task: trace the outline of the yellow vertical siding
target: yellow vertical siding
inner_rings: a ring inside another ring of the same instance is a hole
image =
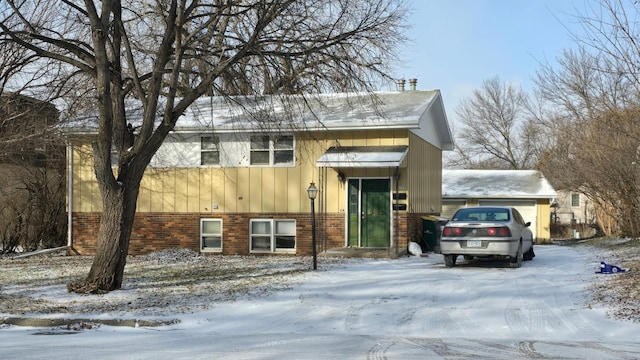
[[[273,180],[271,184],[272,188],[270,201],[272,201],[274,212],[283,213],[288,212],[289,207],[287,202],[282,200],[287,199],[288,195],[289,187],[289,180],[288,171],[273,171],[272,178],[273,176]]]
[[[306,139],[305,135],[296,136],[296,167],[193,168],[147,169],[142,184],[138,201],[138,212],[168,212],[223,213],[264,212],[289,213],[309,212],[310,204],[306,190],[312,180],[320,187],[320,169],[316,168],[315,161],[331,146],[374,146],[397,145],[411,145],[407,165],[414,166],[413,172],[418,172],[409,179],[405,178],[408,169],[401,167],[401,191],[407,191],[411,196],[409,202],[411,211],[428,212],[429,207],[435,204],[439,212],[440,192],[441,152],[437,149],[405,130],[378,130],[374,131],[348,131],[316,133],[313,139]],[[82,145],[74,153],[74,211],[92,212],[101,210],[101,200],[93,172],[90,144]],[[322,188],[323,210],[332,213],[344,211],[346,185],[337,181],[338,170],[342,171],[346,177],[391,177],[396,169],[380,169],[325,169]]]
[[[212,207],[213,201],[213,183],[212,168],[202,168],[199,172],[199,212],[210,212]]]
[[[163,184],[164,178],[161,173],[155,176],[149,177],[149,189],[157,189],[159,190],[164,188]],[[149,209],[151,209],[151,204],[160,204],[157,206],[163,207],[163,200],[162,202],[163,195],[162,191],[157,191],[151,190],[149,196]]]
[[[539,199],[537,202],[537,222],[536,235],[539,242],[544,243],[550,242],[550,226],[551,212],[550,201],[547,199]]]
[[[261,206],[259,211],[266,212],[275,212],[275,172],[276,168],[261,168],[261,180],[260,185]],[[278,172],[283,173],[283,170]]]
[[[249,185],[249,192],[248,196],[249,208],[249,212],[257,213],[262,211],[262,207],[263,201],[262,183],[263,179],[262,178],[263,169],[259,168],[249,168],[249,183],[254,185],[253,186]]]
[[[176,186],[176,178],[174,169],[164,169],[160,174],[162,181],[162,193],[161,202],[158,206],[162,212],[175,212],[176,206],[176,199],[174,190]]]
[[[219,171],[221,174],[218,186],[222,190],[223,194],[215,200],[219,203],[219,207],[218,211],[231,213],[238,212],[238,192],[233,189],[237,189],[238,183],[238,169],[224,169]]]
[[[286,208],[286,212],[293,212],[293,209],[300,209],[300,200],[299,196],[289,196],[289,194],[299,194],[302,190],[301,191],[304,182],[301,178],[301,170],[300,166],[293,168],[287,168],[285,176],[287,178],[286,183],[286,190],[283,185],[281,190],[280,188],[282,183],[278,182],[278,192],[282,197],[278,196],[278,203],[282,203]]]
[[[157,182],[156,180],[157,176],[144,176],[141,182],[139,193],[137,201],[137,211],[143,212],[147,212],[151,211],[151,202],[153,185]]]
[[[99,192],[95,178],[93,167],[92,151],[90,143],[79,146],[74,146],[73,159],[73,168],[74,172],[73,189],[74,211],[83,212],[90,212],[101,211],[101,202]]]
[[[175,197],[175,212],[187,212],[188,196],[188,170],[184,169],[176,169],[175,174],[175,182],[176,186],[172,191]]]
[[[233,193],[235,190],[237,198],[237,206],[236,211],[241,213],[250,211],[249,205],[250,199],[250,189],[251,181],[256,181],[256,179],[251,178],[250,173],[251,168],[239,168],[237,175],[237,189],[232,189],[234,188],[228,189]]]
[[[199,173],[199,169],[195,169],[195,171],[186,171],[186,181],[184,185],[186,189],[186,212],[197,212],[200,210],[199,205],[199,180],[200,182]]]
[[[442,154],[441,150],[432,145],[413,134],[410,132],[409,139],[411,143],[407,160],[408,166],[411,170],[407,181],[408,203],[410,212],[421,213],[441,213]]]

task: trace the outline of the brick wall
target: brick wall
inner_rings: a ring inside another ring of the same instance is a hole
[[[215,218],[223,220],[223,255],[249,255],[249,220],[253,218],[295,219],[297,228],[296,255],[312,255],[311,214],[293,214],[289,213],[259,214],[244,213],[238,214],[225,214],[175,213],[138,213],[135,217],[128,254],[139,255],[170,248],[185,248],[200,251],[200,218]],[[341,213],[333,214],[316,214],[316,244],[318,253],[327,249],[345,247],[345,216]],[[73,213],[73,249],[76,254],[91,255],[95,254],[96,242],[100,219],[100,213]],[[401,212],[398,217],[398,250],[405,250],[409,239],[421,239],[421,228],[420,215]],[[395,231],[391,238],[396,239]],[[396,223],[395,214],[392,221]]]

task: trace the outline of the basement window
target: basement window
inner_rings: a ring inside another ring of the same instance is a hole
[[[210,251],[215,252],[222,252],[222,229],[223,224],[222,219],[201,219],[200,234],[200,240],[201,250],[204,252]]]
[[[295,220],[285,219],[250,219],[250,252],[295,252],[296,246],[296,224]]]

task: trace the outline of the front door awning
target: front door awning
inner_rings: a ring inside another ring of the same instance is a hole
[[[331,147],[321,156],[317,160],[316,165],[319,167],[344,168],[371,168],[400,167],[408,152],[408,146],[347,146],[345,147]]]

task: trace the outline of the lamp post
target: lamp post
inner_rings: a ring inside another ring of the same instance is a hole
[[[314,182],[311,182],[307,190],[309,198],[311,202],[311,211],[312,233],[312,243],[313,265],[313,270],[317,270],[317,265],[316,242],[315,219],[315,206],[314,202],[318,192],[318,188],[315,186]]]

